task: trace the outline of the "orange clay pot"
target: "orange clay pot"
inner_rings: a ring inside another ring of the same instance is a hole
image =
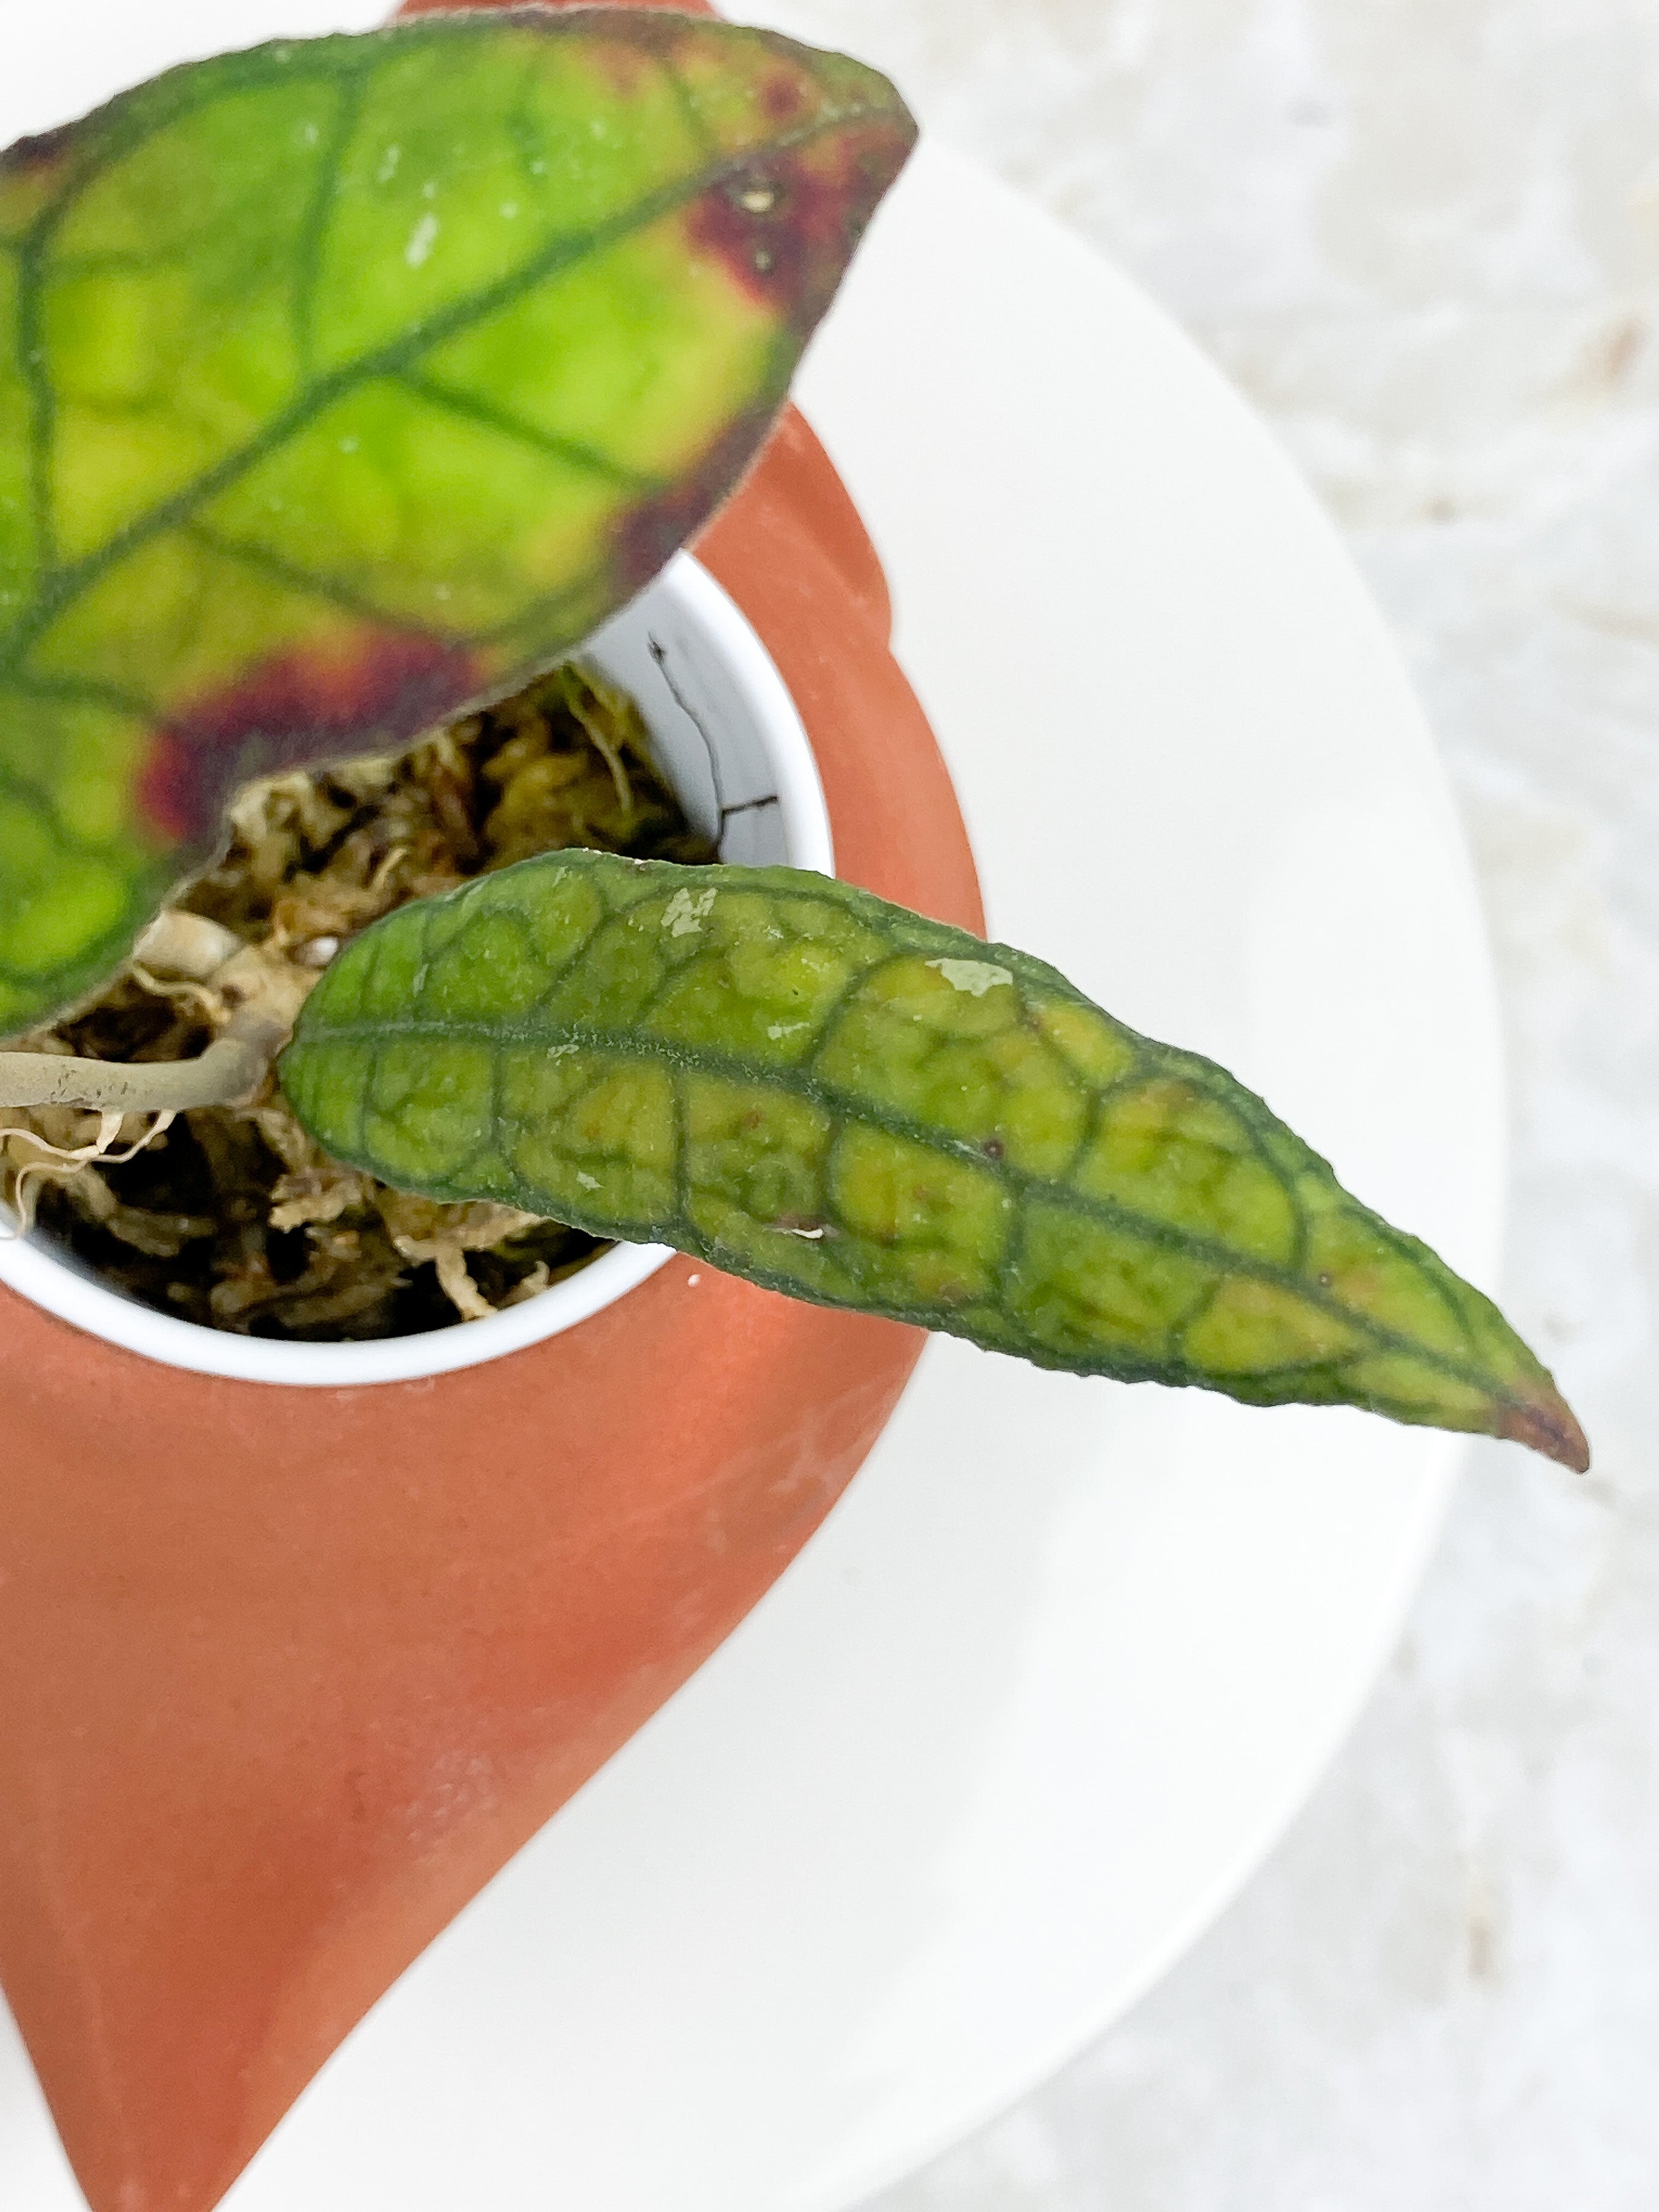
[[[885,1424],[921,1348],[914,1330],[795,1304],[678,1259],[592,1321],[494,1363],[421,1381],[336,1391],[211,1379],[157,1364],[76,1331],[0,1289],[0,1976],[94,2212],[207,2212],[353,2024],[462,1906],[726,1638],[822,1521]],[[963,824],[930,732],[888,648],[888,603],[879,566],[842,487],[807,428],[793,415],[698,550],[769,647],[815,743],[842,875],[932,915],[977,928],[981,909]],[[474,1795],[453,1788],[456,1771],[487,1778]]]

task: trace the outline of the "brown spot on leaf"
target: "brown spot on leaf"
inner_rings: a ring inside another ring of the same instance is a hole
[[[658,574],[671,556],[703,525],[737,484],[762,446],[774,417],[775,408],[764,406],[750,410],[732,422],[688,474],[659,494],[629,509],[619,524],[614,555],[622,591],[629,597]]]
[[[0,153],[0,176],[9,171],[35,177],[66,166],[77,126],[67,124],[40,134],[21,139]]]
[[[1531,1401],[1507,1407],[1501,1415],[1497,1432],[1504,1438],[1521,1443],[1582,1474],[1589,1471],[1591,1450],[1577,1419],[1559,1394],[1546,1381]]]
[[[864,228],[911,150],[915,133],[896,118],[836,130],[799,147],[758,156],[741,175],[703,193],[686,217],[690,241],[695,250],[722,264],[744,296],[763,305],[804,339],[826,310]]]
[[[19,142],[9,149],[0,149],[0,243],[17,244],[31,226],[51,209],[73,171],[74,142],[73,128],[65,127]]]
[[[138,805],[147,819],[172,839],[198,844],[212,837],[225,803],[248,780],[342,754],[403,749],[480,690],[482,673],[467,651],[422,635],[365,629],[349,645],[324,653],[314,647],[273,656],[236,682],[175,714],[158,734],[138,782]]]
[[[658,58],[647,40],[637,36],[638,26],[619,25],[617,36],[591,43],[584,58],[617,99],[627,100],[637,96],[658,67]]]
[[[154,740],[137,781],[137,806],[144,823],[169,843],[185,842],[191,836],[194,806],[191,788],[194,769],[189,749],[182,739],[165,728]]]
[[[808,106],[810,93],[795,74],[781,68],[764,81],[758,90],[757,106],[770,123],[781,125],[797,119]]]

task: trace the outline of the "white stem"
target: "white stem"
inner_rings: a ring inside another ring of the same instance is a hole
[[[119,1115],[168,1113],[241,1101],[258,1087],[287,1035],[284,1024],[247,1009],[234,1017],[227,1030],[194,1060],[129,1065],[47,1054],[0,1053],[0,1109],[60,1106]]]

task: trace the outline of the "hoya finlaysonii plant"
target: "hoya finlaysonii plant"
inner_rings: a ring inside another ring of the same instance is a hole
[[[863,228],[913,143],[913,125],[890,84],[862,66],[768,34],[670,15],[587,10],[434,18],[385,33],[270,46],[176,71],[0,161],[0,313],[15,342],[0,368],[0,1028],[15,1035],[71,1003],[143,940],[154,960],[185,921],[154,910],[217,847],[226,799],[249,777],[304,762],[394,750],[551,664],[630,597],[712,513],[761,443]],[[249,990],[224,1036],[194,1063],[125,1069],[24,1050],[0,1055],[0,1107],[69,1103],[115,1115],[237,1099],[270,1075],[325,1149],[412,1194],[499,1202],[610,1237],[666,1243],[788,1294],[896,1316],[1059,1369],[1215,1388],[1251,1403],[1348,1402],[1403,1420],[1507,1436],[1582,1467],[1584,1439],[1547,1375],[1487,1299],[1341,1189],[1326,1164],[1218,1066],[1128,1031],[1043,964],[818,877],[782,869],[693,868],[580,851],[545,854],[386,917],[345,946],[302,1006]]]

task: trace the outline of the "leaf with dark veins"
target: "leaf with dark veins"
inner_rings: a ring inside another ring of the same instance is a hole
[[[345,948],[310,998],[279,1072],[284,1091],[319,1144],[399,1188],[443,1200],[494,1200],[609,1237],[668,1243],[752,1281],[805,1298],[915,1322],[1052,1368],[1213,1389],[1252,1404],[1348,1403],[1403,1421],[1512,1437],[1577,1468],[1589,1462],[1583,1436],[1548,1375],[1488,1299],[1342,1189],[1328,1165],[1219,1066],[1125,1029],[1042,963],[822,878],[785,869],[697,868],[561,851],[392,913]]]
[[[337,755],[397,748],[558,658],[638,590],[728,493],[763,439],[865,224],[913,143],[913,124],[884,78],[771,34],[670,15],[598,9],[431,16],[383,33],[270,46],[172,71],[72,126],[0,157],[0,1036],[43,1018],[100,979],[169,887],[211,854],[227,798],[251,775]]]

